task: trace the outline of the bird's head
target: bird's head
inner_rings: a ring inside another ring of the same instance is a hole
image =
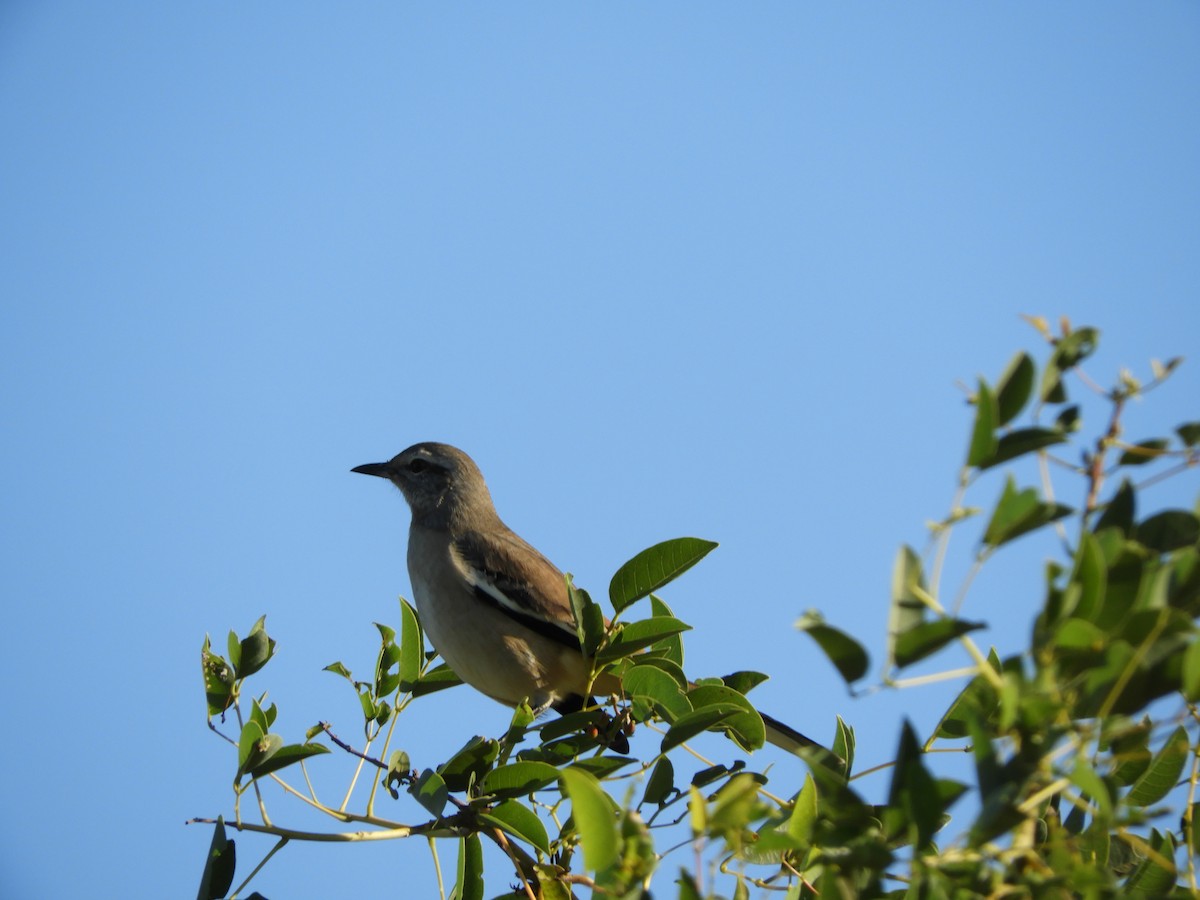
[[[350,471],[389,479],[401,491],[412,510],[414,522],[430,524],[455,518],[464,508],[491,510],[490,495],[479,468],[467,454],[450,445],[433,442],[423,442],[409,447],[386,462],[365,464],[355,467]],[[479,502],[480,494],[485,502]]]

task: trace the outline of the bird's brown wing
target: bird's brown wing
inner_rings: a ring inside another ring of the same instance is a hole
[[[481,533],[471,531],[454,541],[454,550],[464,566],[477,597],[537,633],[576,650],[580,650],[564,574],[538,551],[514,533],[506,529]]]

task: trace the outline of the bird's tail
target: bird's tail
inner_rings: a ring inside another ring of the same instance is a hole
[[[788,725],[764,713],[760,713],[766,727],[766,741],[788,752],[802,757],[811,762],[817,762],[828,768],[839,770],[845,770],[845,761],[832,751]]]

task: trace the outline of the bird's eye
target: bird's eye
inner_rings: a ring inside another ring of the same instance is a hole
[[[426,460],[420,459],[414,459],[407,466],[409,473],[418,474],[426,470],[427,470],[429,464]]]

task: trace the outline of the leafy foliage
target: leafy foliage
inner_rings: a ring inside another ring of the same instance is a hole
[[[963,679],[961,692],[925,737],[907,720],[898,735],[885,803],[872,805],[856,789],[854,729],[838,718],[830,751],[801,750],[810,772],[798,784],[753,768],[745,757],[763,745],[767,725],[746,694],[766,677],[753,671],[700,679],[685,675],[682,636],[687,627],[655,593],[698,562],[717,545],[693,537],[662,542],[621,566],[610,584],[611,621],[585,591],[569,586],[578,635],[594,660],[594,674],[618,675],[624,690],[611,709],[595,707],[540,722],[522,705],[500,738],[472,737],[448,760],[413,766],[406,752],[392,748],[396,722],[410,704],[459,682],[427,649],[415,609],[401,601],[399,631],[379,623],[375,669],[360,680],[340,661],[325,667],[353,689],[366,749],[382,739],[378,758],[356,748],[321,722],[293,745],[273,732],[279,711],[261,695],[247,700],[242,688],[270,662],[276,647],[260,618],[244,639],[230,633],[224,658],[205,640],[200,657],[210,725],[219,735],[231,712],[237,720],[232,745],[234,828],[278,837],[269,857],[289,841],[429,838],[456,845],[452,897],[498,896],[485,885],[517,876],[517,887],[501,897],[566,898],[581,886],[603,896],[638,898],[675,889],[680,898],[747,897],[753,888],[779,889],[786,897],[1189,896],[1198,891],[1194,858],[1200,845],[1200,640],[1200,523],[1194,507],[1139,511],[1142,488],[1200,465],[1200,422],[1182,422],[1170,437],[1122,439],[1125,404],[1160,386],[1180,362],[1154,363],[1146,385],[1126,372],[1105,392],[1078,371],[1100,343],[1097,329],[1064,326],[1057,337],[1040,318],[1031,320],[1051,346],[1040,373],[1030,353],[1017,353],[994,385],[979,378],[958,492],[923,554],[903,545],[894,564],[881,688],[896,690],[935,680]],[[1004,656],[977,643],[987,623],[958,615],[975,572],[1013,542],[1047,528],[1056,531],[1063,552],[1046,564],[1042,599],[1024,652]],[[330,753],[330,744],[352,759],[351,791],[362,767],[376,771],[362,812],[329,808],[283,775]],[[982,517],[970,575],[948,605],[940,588],[950,534],[982,512],[965,505],[966,494],[1000,468],[999,496]],[[860,641],[812,610],[797,621],[849,686],[866,678],[870,658]],[[304,832],[273,824],[257,785],[272,779],[331,817],[329,832]],[[231,896],[236,856],[223,818],[214,819],[214,836],[202,875],[201,898]],[[933,750],[967,750],[975,768],[970,784],[939,776]],[[933,661],[954,646],[964,649],[972,666],[904,680],[903,670]],[[685,751],[706,731],[726,737],[729,758],[697,765]],[[1101,427],[1085,438],[1083,404],[1068,400],[1078,380],[1107,414]],[[512,868],[485,876],[484,841],[500,847]],[[660,735],[635,756],[622,752],[636,725]],[[974,793],[975,807],[948,829],[956,802]],[[260,819],[243,819],[240,800],[253,789]],[[625,622],[620,617],[648,595],[650,616]],[[1020,463],[1037,460],[1041,483],[1029,484]],[[679,853],[676,830],[685,829],[696,852]],[[1056,491],[1051,472],[1076,481],[1070,492]],[[1059,503],[1055,496],[1082,497],[1078,507]]]

